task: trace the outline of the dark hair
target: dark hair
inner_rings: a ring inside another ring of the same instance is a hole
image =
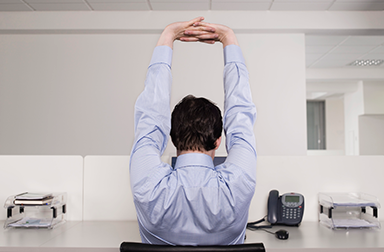
[[[212,102],[204,98],[197,98],[191,95],[188,95],[181,100],[175,107],[172,113],[171,126],[171,134],[172,142],[179,151],[189,150],[196,151],[209,151],[216,148],[216,141],[221,135],[223,126],[221,112],[219,108]]]

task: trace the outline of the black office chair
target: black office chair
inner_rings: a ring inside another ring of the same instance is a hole
[[[158,252],[224,252],[222,251],[229,252],[265,252],[265,249],[263,243],[240,244],[238,245],[229,245],[199,246],[183,246],[161,245],[156,245],[140,243],[130,242],[123,242],[120,247],[120,252],[145,252],[149,251]]]

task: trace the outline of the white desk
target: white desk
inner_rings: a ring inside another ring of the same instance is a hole
[[[5,230],[1,228],[0,235],[0,251],[14,252],[21,251],[29,251],[33,252],[37,251],[72,252],[86,252],[93,251],[118,252],[121,242],[126,241],[141,242],[137,222],[133,221],[85,221],[83,222],[67,222],[52,230],[40,229],[9,229]],[[270,231],[275,231],[279,229],[285,229],[289,231],[291,237],[287,240],[278,240],[272,235],[261,230],[257,231],[253,231],[247,230],[247,236],[246,243],[264,242],[267,252],[297,251],[301,252],[310,251],[310,252],[337,251],[343,252],[350,251],[367,251],[371,252],[384,251],[384,231],[375,229],[355,230],[331,230],[323,226],[316,222],[304,222],[299,228],[293,227],[275,227]],[[4,225],[2,221],[0,225]]]

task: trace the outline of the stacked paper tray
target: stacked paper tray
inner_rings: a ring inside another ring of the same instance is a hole
[[[380,206],[378,199],[374,196],[362,193],[319,193],[319,222],[332,229],[347,228],[380,228],[380,223],[378,220],[378,210]]]
[[[66,193],[24,193],[16,195],[8,197],[4,205],[7,211],[7,218],[4,224],[4,228],[53,228],[58,224],[63,223],[65,219],[67,197]]]

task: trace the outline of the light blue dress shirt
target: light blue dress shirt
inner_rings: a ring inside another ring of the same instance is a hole
[[[143,243],[183,245],[216,245],[243,244],[248,216],[248,209],[255,190],[256,157],[255,140],[253,132],[253,127],[256,116],[256,110],[252,100],[247,71],[240,48],[234,44],[224,47],[224,74],[225,108],[223,120],[226,137],[227,158],[225,163],[214,167],[211,156],[200,153],[183,154],[178,157],[174,169],[168,164],[162,162],[160,158],[167,145],[171,124],[170,98],[172,77],[171,72],[172,48],[165,46],[159,46],[155,48],[147,74],[145,85],[145,89],[138,98],[135,107],[135,142],[131,153],[130,176],[131,184],[141,236]]]

